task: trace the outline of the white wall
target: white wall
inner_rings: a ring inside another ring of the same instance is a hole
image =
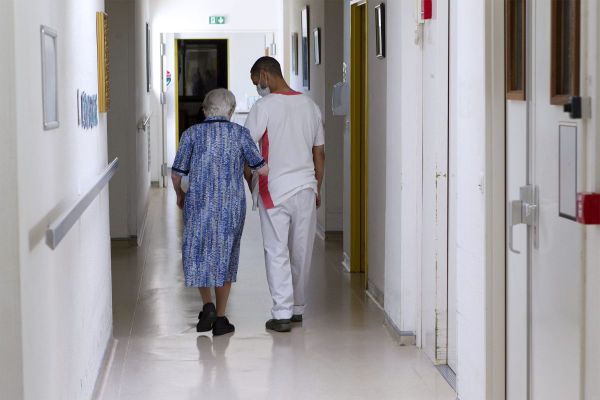
[[[86,1],[72,0],[19,0],[15,5],[15,39],[14,70],[16,118],[18,185],[18,232],[21,286],[24,399],[90,399],[111,332],[112,323],[108,191],[104,190],[90,206],[56,250],[51,250],[45,243],[44,236],[47,225],[96,179],[107,163],[106,115],[100,115],[98,128],[85,131],[77,127],[76,89],[97,94],[96,30],[96,12],[105,9],[103,0]],[[58,31],[58,77],[60,128],[49,131],[42,130],[40,31],[42,23]]]
[[[411,2],[389,2],[386,9],[387,29],[387,37],[394,40],[388,40],[387,51],[388,74],[387,103],[387,151],[386,168],[388,172],[386,178],[386,212],[385,297],[385,311],[399,330],[406,332],[417,333],[418,307],[420,294],[418,288],[420,243],[418,226],[421,186],[420,174],[421,168],[420,101],[421,51],[419,45],[415,43],[415,30],[417,26],[415,4]]]
[[[344,21],[343,16],[343,3],[339,0],[315,0],[305,1],[293,0],[286,3],[285,15],[287,19],[285,50],[285,54],[291,54],[291,36],[294,32],[299,34],[298,55],[298,76],[291,69],[291,62],[287,65],[286,72],[290,77],[290,86],[295,90],[305,93],[312,98],[319,107],[322,113],[325,130],[326,163],[325,170],[325,177],[322,189],[322,205],[318,211],[317,220],[321,233],[334,231],[339,232],[343,229],[343,138],[345,118],[333,115],[331,108],[331,99],[333,86],[342,80],[343,42]],[[305,90],[302,79],[303,73],[301,39],[301,11],[307,4],[309,8],[310,60],[310,90]],[[314,28],[321,28],[321,64],[315,66],[313,48],[314,44],[313,33]]]
[[[381,304],[384,304],[386,239],[385,235],[386,217],[386,193],[388,188],[386,184],[386,176],[388,172],[386,167],[387,151],[386,147],[387,137],[387,89],[388,85],[387,74],[387,58],[379,59],[375,57],[375,6],[380,2],[368,2],[368,52],[369,56],[368,69],[369,80],[368,85],[368,156],[368,192],[367,209],[368,221],[367,225],[368,245],[368,269],[369,291],[378,298]]]
[[[486,292],[486,236],[484,191],[479,188],[485,188],[484,178],[486,170],[486,139],[489,98],[487,90],[486,59],[486,3],[478,0],[466,0],[455,5],[451,22],[450,54],[452,63],[450,76],[452,91],[450,95],[451,110],[450,119],[450,136],[455,138],[456,151],[456,229],[454,234],[456,238],[457,290],[457,337],[458,359],[457,383],[460,400],[477,400],[486,398],[486,310],[487,303]]]
[[[128,238],[137,234],[136,215],[134,206],[135,192],[131,189],[135,182],[136,175],[135,164],[135,153],[131,151],[135,146],[136,130],[135,99],[134,94],[136,90],[135,50],[134,23],[135,1],[106,1],[106,9],[110,29],[108,38],[111,61],[109,71],[111,94],[111,110],[108,116],[107,126],[108,132],[108,155],[110,159],[119,158],[120,162],[120,167],[110,183],[110,222],[111,238]]]
[[[278,51],[276,57],[283,62],[283,0],[265,0],[247,1],[225,0],[218,1],[200,0],[148,0],[151,14],[152,48],[153,85],[151,107],[154,112],[152,120],[152,166],[151,177],[152,181],[158,181],[160,176],[160,165],[162,161],[162,134],[160,130],[162,126],[161,107],[159,103],[161,82],[160,69],[160,33],[183,33],[190,37],[201,37],[209,35],[237,34],[247,32],[262,33],[266,32],[271,33],[266,44],[270,43],[273,35]],[[213,15],[226,15],[227,23],[223,25],[209,25],[209,18]],[[169,154],[164,162],[169,166],[173,163],[173,154]],[[249,71],[252,65],[243,67],[245,77],[249,80]],[[239,104],[245,99],[238,99]],[[166,112],[173,113],[170,108]]]
[[[331,101],[333,93],[333,86],[337,83],[342,81],[343,45],[342,47],[344,23],[342,2],[338,0],[324,2],[325,23],[321,27],[322,43],[321,56],[326,79],[324,103],[322,111],[324,118],[326,134],[326,158],[326,175],[327,181],[324,191],[326,220],[323,226],[325,231],[332,231],[341,232],[343,227],[343,143],[345,124],[345,116],[334,116],[331,109]]]
[[[344,267],[349,270],[350,268],[351,242],[351,189],[351,161],[350,157],[351,147],[351,117],[349,111],[345,121],[343,133],[343,159],[342,163],[343,197],[342,203],[343,213],[343,259]],[[350,38],[351,31],[350,20],[351,10],[350,1],[344,0],[344,12],[343,52],[343,61],[347,67],[346,83],[350,84],[351,43]],[[346,102],[350,104],[349,93]]]
[[[147,92],[146,63],[146,23],[150,23],[150,9],[149,0],[135,0],[135,38],[136,42],[135,51],[136,57],[135,68],[136,72],[135,113],[137,124],[152,112],[151,103],[151,91]],[[135,134],[136,140],[135,152],[136,156],[136,183],[135,187],[136,217],[136,230],[139,244],[143,237],[149,204],[149,191],[151,183],[151,167],[149,162],[151,142],[152,130],[160,131],[160,125],[150,125],[147,131],[137,129]]]
[[[23,394],[22,345],[20,281],[18,206],[17,177],[17,138],[14,100],[15,96],[14,33],[14,1],[1,1],[0,6],[0,35],[3,39],[0,43],[0,71],[0,87],[4,88],[0,94],[0,137],[2,141],[0,148],[0,167],[5,174],[4,183],[5,190],[0,198],[0,251],[2,258],[0,265],[0,324],[2,328],[0,336],[0,393],[7,399],[21,399]]]
[[[142,237],[148,206],[148,198],[150,183],[150,172],[148,166],[148,149],[149,133],[137,128],[140,121],[150,113],[150,94],[146,90],[146,82],[145,25],[149,18],[148,0],[127,1],[121,0],[105,2],[109,25],[109,44],[111,57],[110,70],[111,100],[111,110],[108,116],[108,140],[109,158],[119,157],[121,166],[111,183],[110,199],[111,205],[110,209],[111,237],[118,238]]]

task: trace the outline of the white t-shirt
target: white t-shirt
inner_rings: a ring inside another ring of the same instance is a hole
[[[313,158],[312,147],[324,145],[324,131],[321,113],[318,107],[311,98],[298,92],[273,93],[257,101],[250,112],[246,121],[246,127],[255,141],[260,143],[263,157],[269,166],[269,175],[265,177],[261,176],[259,180],[260,195],[264,205],[268,209],[278,205],[299,191],[311,187],[316,193],[317,187]]]

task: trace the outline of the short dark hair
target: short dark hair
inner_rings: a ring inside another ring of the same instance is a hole
[[[251,75],[259,74],[263,70],[273,75],[281,77],[283,76],[280,63],[274,58],[269,56],[265,56],[258,59],[254,64],[251,69]]]

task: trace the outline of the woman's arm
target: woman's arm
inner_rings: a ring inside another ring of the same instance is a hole
[[[172,167],[172,180],[177,197],[177,204],[180,209],[183,209],[185,194],[181,187],[182,175],[189,175],[194,146],[192,136],[194,127],[192,127],[185,131],[182,135],[178,150]]]
[[[246,164],[244,165],[251,170],[258,171],[259,175],[264,176],[268,175],[269,170],[267,165],[265,161],[260,153],[256,144],[252,139],[247,129],[244,129],[244,132],[242,132],[242,149]],[[248,178],[245,168],[244,172],[247,180]]]
[[[177,205],[180,209],[184,209],[183,208],[185,197],[185,192],[182,190],[181,185],[182,176],[175,173],[172,173],[171,177],[172,177],[173,186],[177,196]]]
[[[252,191],[252,171],[248,165],[249,164],[245,164],[244,167],[244,177],[248,185],[250,191]]]

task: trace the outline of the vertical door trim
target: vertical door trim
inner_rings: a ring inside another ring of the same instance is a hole
[[[366,2],[351,4],[351,120],[351,147],[350,151],[351,165],[351,231],[350,272],[367,272],[367,236],[366,232],[367,226],[366,206],[367,188],[367,174],[368,162],[366,158],[367,153],[368,109],[368,100],[366,96],[368,92],[368,79],[367,58],[362,52],[368,53],[368,28],[367,21],[368,11]],[[360,31],[358,39],[355,35]]]
[[[486,399],[504,400],[506,395],[506,266],[506,176],[505,77],[505,55],[504,51],[505,25],[504,17],[505,13],[504,2],[488,0],[485,7],[486,47],[486,101],[487,105],[486,120],[486,168],[484,184],[486,225],[486,260],[485,264],[486,286],[486,320],[485,326],[486,334]]]

